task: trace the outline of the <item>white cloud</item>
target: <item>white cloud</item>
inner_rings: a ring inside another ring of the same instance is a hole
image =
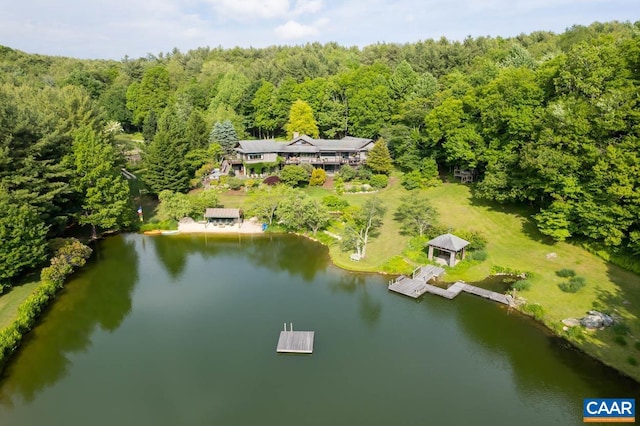
[[[275,28],[275,32],[278,37],[282,39],[288,40],[292,40],[304,38],[314,36],[318,34],[319,30],[316,26],[312,25],[304,25],[292,20],[286,21],[286,23]]]
[[[208,3],[212,5],[215,11],[221,15],[232,19],[240,21],[248,19],[266,19],[281,18],[287,16],[290,11],[290,7],[289,0],[207,0]]]
[[[323,2],[320,0],[297,0],[292,12],[293,15],[297,15],[314,14],[319,12],[323,7]]]

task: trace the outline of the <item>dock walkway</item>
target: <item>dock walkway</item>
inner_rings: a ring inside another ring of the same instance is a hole
[[[435,277],[438,277],[444,273],[444,269],[430,265],[417,268],[412,274],[412,278],[403,275],[394,280],[389,283],[388,289],[395,292],[417,299],[426,293],[437,295],[452,300],[463,291],[472,294],[510,306],[513,304],[513,297],[484,289],[458,281],[446,289],[429,284],[428,281]]]

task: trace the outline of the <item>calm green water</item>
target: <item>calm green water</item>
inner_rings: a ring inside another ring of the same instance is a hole
[[[453,302],[428,295],[418,302],[386,291],[387,277],[347,273],[331,266],[324,246],[290,236],[216,238],[200,236],[149,237],[130,235],[110,238],[97,247],[96,260],[70,282],[24,345],[0,384],[0,425],[502,425],[580,425],[583,397],[640,397],[637,384],[566,347],[530,321],[491,302],[463,294]],[[283,322],[294,322],[295,329],[316,331],[314,355],[279,355],[274,351]]]

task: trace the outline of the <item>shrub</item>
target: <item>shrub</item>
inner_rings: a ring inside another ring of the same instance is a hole
[[[342,178],[337,178],[334,182],[334,188],[336,192],[336,194],[340,195],[344,194],[345,190],[345,186],[344,182]]]
[[[616,343],[621,346],[627,346],[628,343],[624,337],[620,335],[616,335],[614,339],[615,343]]]
[[[326,174],[325,170],[319,168],[315,168],[311,174],[311,178],[309,182],[310,187],[311,186],[319,186],[323,185],[326,180],[327,175]]]
[[[306,171],[308,176],[309,178],[314,170],[314,166],[309,163],[303,163],[299,165],[301,166],[300,167]]]
[[[576,274],[574,270],[565,268],[555,272],[555,274],[559,277],[567,278],[572,277],[574,277]]]
[[[372,178],[373,174],[372,170],[370,168],[366,167],[359,167],[356,171],[356,177],[363,182],[368,182]]]
[[[512,268],[504,267],[497,265],[493,265],[490,270],[492,275],[497,275],[499,274],[504,275],[525,276],[529,276],[530,274],[523,271],[517,270]]]
[[[486,250],[475,250],[470,252],[466,255],[466,259],[468,259],[472,261],[482,262],[486,260],[488,256]]]
[[[524,280],[519,280],[515,281],[511,286],[513,290],[514,289],[518,291],[529,290],[531,286],[531,282],[529,280],[523,279]]]
[[[413,190],[418,189],[423,187],[422,176],[420,172],[416,170],[408,173],[403,176],[401,183],[407,190]]]
[[[274,186],[280,183],[281,183],[281,179],[277,176],[269,176],[263,180],[263,183],[270,186]]]
[[[286,165],[280,172],[280,178],[282,182],[290,186],[299,186],[304,183],[308,182],[310,177],[310,173],[304,167],[295,165]]]
[[[574,339],[574,340],[578,340],[582,339],[584,334],[582,328],[580,327],[569,327],[566,333],[568,337]]]
[[[612,328],[615,334],[620,335],[626,335],[630,332],[630,328],[625,324],[621,322],[616,322],[613,326]]]
[[[640,350],[640,341],[636,341],[634,344],[635,349]]]
[[[51,261],[51,265],[41,271],[42,282],[33,292],[18,308],[18,315],[14,322],[0,332],[0,367],[4,365],[7,359],[17,348],[24,334],[32,328],[38,316],[53,297],[58,289],[62,287],[65,277],[73,271],[73,264],[79,265],[84,263],[91,254],[92,250],[88,247],[83,245],[74,239],[70,239],[57,250],[56,255]]]
[[[627,361],[630,365],[635,366],[639,365],[638,364],[638,362],[635,357],[631,356],[630,355],[627,359]]]
[[[559,284],[559,288],[564,292],[571,293],[575,293],[577,292],[586,285],[586,281],[584,277],[574,276],[567,281]]]
[[[544,315],[544,311],[541,305],[537,304],[527,304],[529,303],[522,305],[522,311],[532,316],[537,320],[541,320],[542,319]]]
[[[356,170],[352,167],[346,164],[342,166],[341,165],[340,171],[339,169],[338,175],[342,180],[347,182],[350,181],[356,177]]]
[[[347,201],[337,196],[333,195],[329,195],[322,198],[322,204],[326,206],[331,210],[334,211],[341,211],[350,205]]]
[[[230,177],[227,181],[227,184],[231,190],[237,190],[243,187],[244,183],[240,178],[234,177]]]
[[[455,234],[459,237],[466,240],[470,243],[469,248],[476,250],[480,250],[486,248],[487,241],[482,234],[477,231],[457,230],[456,229]]]
[[[389,179],[387,175],[382,174],[378,174],[371,177],[370,182],[371,186],[378,189],[385,188],[388,184]]]

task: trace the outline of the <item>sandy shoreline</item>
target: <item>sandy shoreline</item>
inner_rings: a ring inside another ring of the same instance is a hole
[[[230,225],[220,226],[211,224],[195,223],[181,223],[177,226],[180,233],[215,233],[238,234],[261,234],[265,232],[262,229],[262,223],[251,220],[247,220],[240,225]]]

